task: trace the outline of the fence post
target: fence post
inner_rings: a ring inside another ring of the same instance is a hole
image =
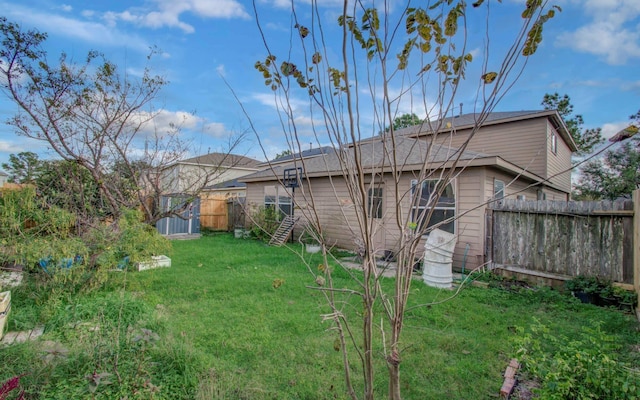
[[[635,189],[632,196],[634,213],[633,220],[633,263],[634,289],[638,297],[638,304],[636,308],[636,317],[640,322],[640,189]]]

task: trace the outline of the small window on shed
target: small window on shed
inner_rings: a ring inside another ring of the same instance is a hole
[[[552,154],[557,154],[557,135],[554,133],[552,133],[551,136],[551,151],[554,153]]]

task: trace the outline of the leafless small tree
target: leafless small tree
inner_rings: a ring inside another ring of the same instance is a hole
[[[376,350],[381,348],[389,375],[388,398],[401,399],[400,373],[402,333],[409,300],[412,271],[421,238],[427,233],[435,205],[451,181],[465,166],[464,151],[487,117],[521,74],[528,56],[534,54],[542,38],[543,26],[558,10],[542,0],[528,0],[519,16],[523,24],[513,33],[511,45],[497,60],[489,56],[491,8],[502,6],[490,1],[436,1],[404,6],[390,1],[372,2],[356,0],[343,2],[337,18],[341,39],[330,42],[325,34],[330,28],[322,2],[312,0],[310,8],[292,0],[292,45],[283,58],[274,53],[260,21],[261,14],[254,1],[254,8],[268,55],[254,65],[265,80],[265,85],[273,90],[287,144],[292,154],[301,153],[312,136],[318,145],[330,144],[336,150],[331,157],[295,160],[294,164],[306,171],[311,163],[323,162],[337,204],[341,204],[344,220],[354,221],[351,232],[362,258],[361,275],[351,274],[357,289],[334,288],[330,267],[319,271],[308,265],[332,310],[324,316],[334,324],[342,352],[347,391],[353,400],[360,397],[353,384],[351,358],[355,356],[362,368],[363,379],[362,398],[373,400]],[[481,64],[475,111],[475,124],[466,142],[444,157],[432,157],[436,151],[435,136],[408,144],[407,138],[396,134],[392,121],[410,105],[410,111],[425,115],[422,130],[439,133],[454,110],[457,92],[463,83],[469,85],[467,73],[472,62]],[[399,233],[394,289],[387,292],[380,283],[381,272],[376,266],[376,255],[380,250],[373,239],[380,228],[373,213],[378,211],[368,201],[368,193],[383,182],[397,203],[382,211],[394,219],[394,231]],[[325,266],[329,265],[331,243],[325,240],[323,220],[317,209],[319,195],[307,179],[296,192],[296,210],[309,224],[310,229],[324,245]],[[439,181],[426,200],[420,190],[408,190],[400,183],[400,176],[416,154],[422,155],[419,167],[411,166],[418,187],[429,179]],[[481,60],[474,60],[468,45],[470,20],[480,23],[486,30]],[[308,98],[311,127],[307,132],[301,124],[294,100],[300,95]],[[384,156],[372,160],[372,138],[382,131],[375,146],[382,146]],[[357,295],[363,306],[357,313],[350,313],[347,299]],[[275,162],[272,166],[273,176],[282,182],[282,167]],[[418,213],[413,219],[411,210],[420,206],[429,211]]]

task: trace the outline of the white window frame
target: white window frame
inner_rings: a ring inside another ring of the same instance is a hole
[[[269,185],[264,187],[264,204],[265,208],[272,207],[278,211],[278,221],[285,217],[283,216],[289,215],[292,210],[293,205],[291,196],[283,186]],[[285,207],[287,207],[289,212],[286,211]]]
[[[434,221],[433,217],[434,217],[436,211],[443,211],[444,213],[443,220],[453,217],[453,221],[440,225],[438,228],[454,234],[457,232],[457,221],[456,216],[458,213],[457,207],[458,203],[456,188],[456,182],[454,178],[447,184],[451,186],[451,191],[453,195],[453,206],[450,206],[451,202],[446,200],[441,196],[437,204],[432,207],[427,207],[432,201],[430,196],[426,199],[424,205],[412,203],[411,210],[411,221],[417,224],[417,221],[420,210],[427,210],[427,208],[434,208],[434,213],[427,225],[426,229],[439,223],[441,221]],[[424,196],[422,191],[432,182],[438,183],[441,179],[430,179],[422,181],[420,197]],[[411,195],[412,200],[415,200],[415,191],[418,184],[418,180],[411,180]],[[447,211],[453,214],[447,217]],[[418,226],[415,228],[420,231],[422,228]],[[418,200],[419,204],[423,202]],[[424,235],[428,235],[427,231]]]
[[[552,132],[551,135],[551,150],[553,154],[557,154],[558,146],[557,140],[557,136],[555,132]]]

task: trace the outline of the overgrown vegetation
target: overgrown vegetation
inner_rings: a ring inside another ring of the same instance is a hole
[[[251,222],[251,234],[256,238],[267,243],[276,231],[280,223],[279,220],[279,212],[273,207],[260,206],[249,210],[249,219]]]
[[[78,230],[74,214],[57,206],[49,204],[42,198],[37,195],[34,188],[27,187],[22,189],[3,191],[0,195],[0,241],[2,248],[0,260],[4,265],[21,265],[28,271],[40,269],[53,276],[57,270],[65,271],[71,268],[95,270],[115,268],[125,260],[129,262],[139,262],[152,256],[169,252],[170,243],[155,231],[153,227],[142,222],[141,212],[133,210],[121,210],[119,219],[115,221],[94,219],[91,229]]]
[[[13,306],[9,330],[24,330],[43,323],[47,327],[41,340],[8,346],[0,351],[0,382],[25,373],[20,382],[29,399],[87,398],[104,399],[260,399],[285,398],[342,399],[347,393],[342,377],[341,356],[330,324],[317,315],[329,310],[315,282],[297,256],[286,248],[270,247],[259,241],[234,239],[230,234],[219,234],[173,244],[172,267],[140,272],[108,272],[105,283],[91,292],[69,290],[64,279],[47,279],[41,271],[25,275],[25,283],[12,291]],[[513,342],[522,336],[514,327],[529,327],[538,320],[558,337],[578,338],[583,326],[598,326],[603,335],[592,338],[606,347],[621,365],[639,365],[638,353],[629,350],[640,341],[637,322],[628,314],[584,304],[553,290],[511,286],[510,290],[466,287],[455,300],[437,304],[451,292],[430,288],[416,281],[407,313],[406,332],[401,345],[406,348],[405,367],[401,380],[406,398],[445,398],[458,399],[489,398],[498,395],[504,369],[513,354]],[[354,284],[348,272],[329,264],[337,287],[350,289]],[[374,393],[378,398],[387,394],[385,375],[375,375]],[[549,342],[539,352],[549,358],[562,350],[563,342]],[[345,313],[358,314],[362,308],[358,298],[346,299]],[[309,255],[309,263],[316,265],[319,273],[322,262],[320,255]],[[382,278],[382,286],[393,285],[394,279]],[[358,351],[358,346],[350,343],[348,351]],[[363,366],[353,363],[354,373]]]
[[[581,331],[570,336],[551,329],[536,319],[525,332],[522,328],[516,341],[518,358],[523,364],[528,374],[540,381],[541,387],[535,390],[536,395],[543,399],[570,399],[574,400],[593,399],[636,399],[640,397],[640,370],[636,364],[632,364],[620,360],[621,347],[613,334],[603,331],[601,322],[597,321],[583,327]]]

